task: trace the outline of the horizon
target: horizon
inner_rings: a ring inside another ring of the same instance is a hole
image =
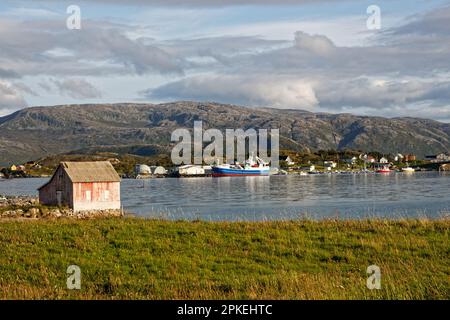
[[[412,6],[405,0],[386,1],[324,0],[314,2],[305,0],[261,1],[246,0],[220,1],[187,0],[180,5],[179,1],[128,1],[80,0],[75,2],[47,0],[37,1],[24,0],[19,2],[7,0],[0,5],[0,117],[27,107],[72,104],[117,103],[124,100],[133,103],[166,103],[172,101],[218,101],[224,104],[281,109],[298,109],[316,113],[349,114],[390,118],[407,117],[431,119],[450,124],[450,23],[450,0],[419,1]],[[379,9],[379,16],[373,10],[373,4]],[[77,5],[79,14],[70,5]]]
[[[259,106],[249,106],[226,103],[214,101],[205,101],[183,100],[178,100],[174,101],[170,101],[157,103],[149,102],[114,102],[110,103],[106,102],[102,103],[75,103],[67,104],[45,105],[30,106],[17,110],[5,115],[0,115],[0,119],[5,118],[21,111],[36,108],[53,108],[69,106],[86,106],[99,105],[97,106],[106,105],[155,105],[172,104],[179,103],[210,104],[215,106],[222,105],[255,110],[262,110],[267,109],[284,111],[305,112],[315,114],[344,115],[348,115],[358,117],[375,117],[387,119],[415,119],[433,121],[439,122],[445,124],[450,124],[450,119],[446,121],[423,117],[405,116],[399,116],[393,117],[374,115],[362,115],[349,112],[318,112],[306,110],[304,109],[267,107]]]

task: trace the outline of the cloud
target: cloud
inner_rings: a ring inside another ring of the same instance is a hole
[[[431,35],[438,35],[448,37],[450,36],[450,26],[449,22],[450,16],[450,6],[444,6],[444,7],[411,17],[407,24],[391,29],[386,32],[387,35],[409,35],[413,34],[430,36]]]
[[[27,106],[27,103],[21,93],[20,90],[10,83],[2,80],[0,80],[0,115],[8,113],[13,111]]]
[[[322,81],[316,88],[316,93],[321,105],[334,110],[347,109],[353,107],[362,107],[371,108],[375,110],[396,108],[406,108],[411,105],[415,105],[427,102],[432,102],[437,106],[441,106],[448,107],[450,99],[450,81],[437,82],[432,80],[413,79],[405,80],[401,79],[397,80],[389,80],[377,79],[361,78],[348,81]]]
[[[245,76],[241,76],[219,75],[221,76],[201,76],[193,77],[167,84],[152,90],[148,90],[142,93],[148,98],[157,99],[194,100],[223,101],[250,106],[268,106],[280,108],[297,108],[310,109],[314,107],[318,102],[310,82],[306,80],[300,80],[286,79],[275,77]]]
[[[15,71],[10,69],[6,69],[0,68],[0,78],[6,79],[9,78],[20,78],[20,75],[16,72]]]
[[[235,6],[246,5],[244,6],[252,5],[256,6],[273,5],[302,5],[322,2],[323,3],[331,3],[343,0],[79,0],[81,3],[86,2],[92,3],[94,2],[107,4],[122,5],[155,6],[159,6],[194,7],[218,7]],[[60,2],[60,0],[46,0],[46,2],[52,1],[56,1]]]
[[[46,10],[47,9],[31,8],[20,7],[18,8],[14,8],[7,10],[4,11],[0,14],[2,15],[10,17],[14,16],[20,18],[28,17],[31,18],[40,18],[57,17],[60,15],[54,11]]]
[[[448,119],[450,109],[450,24],[444,22],[450,21],[450,7],[444,7],[436,11],[415,17],[405,24],[374,36],[372,41],[364,46],[338,46],[326,36],[297,31],[290,46],[275,47],[258,52],[249,50],[232,56],[223,56],[215,61],[227,66],[223,68],[217,67],[215,71],[209,70],[207,75],[190,76],[144,91],[144,96],[148,99],[171,100],[206,100],[253,106],[292,108],[334,112],[358,112],[366,114],[388,113],[392,116],[401,115],[420,115],[428,114],[437,119]]]
[[[151,19],[142,11],[141,24],[119,23],[82,19],[82,30],[67,30],[63,19],[53,19],[44,12],[24,10],[24,15],[42,17],[26,21],[12,20],[0,14],[0,78],[16,81],[33,77],[33,89],[60,94],[61,102],[67,96],[78,99],[100,98],[101,92],[82,77],[102,80],[103,98],[108,99],[116,93],[122,79],[127,79],[127,91],[120,91],[120,99],[127,99],[130,93],[138,91],[148,100],[205,100],[246,105],[304,109],[320,111],[359,112],[364,113],[391,112],[393,116],[406,114],[409,109],[412,115],[423,115],[428,107],[431,116],[448,119],[450,71],[450,7],[446,6],[408,18],[402,25],[387,29],[384,22],[382,32],[365,31],[365,12],[359,17],[336,16],[330,19],[297,20],[271,19],[266,23],[256,19],[243,19],[238,14],[248,11],[232,8],[224,9],[219,7],[241,5],[304,5],[318,1],[284,0],[229,0],[212,1],[202,0],[109,1],[95,0],[88,2],[104,3],[105,7],[112,4],[162,6],[153,10]],[[10,86],[20,95],[32,100],[34,91],[11,82]],[[359,35],[358,40],[335,41],[348,30],[352,36]],[[235,15],[225,24],[222,20],[230,13]],[[278,23],[278,32],[266,35]],[[293,37],[288,42],[285,35],[289,29]],[[202,7],[215,7],[212,11]],[[49,77],[54,80],[44,82]]]
[[[131,39],[125,34],[133,27],[112,23],[83,20],[82,30],[68,30],[60,20],[46,20],[16,21],[0,18],[0,41],[2,48],[0,55],[0,70],[10,70],[10,74],[29,75],[63,75],[74,74],[79,75],[142,74],[155,72],[163,74],[182,74],[182,59],[173,56],[156,46]]]
[[[59,89],[60,94],[66,95],[75,99],[82,99],[99,98],[102,96],[100,91],[90,83],[82,79],[68,79],[66,80],[53,80],[53,84]]]
[[[322,35],[317,35],[313,36],[300,31],[295,32],[295,41],[294,45],[297,49],[311,52],[313,54],[320,56],[326,56],[332,54],[336,48],[332,41],[328,38]]]

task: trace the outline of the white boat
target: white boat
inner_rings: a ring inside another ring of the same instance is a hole
[[[415,169],[411,168],[413,167],[410,167],[408,163],[406,163],[406,167],[402,168],[402,172],[409,172],[407,173],[411,172],[415,172]]]

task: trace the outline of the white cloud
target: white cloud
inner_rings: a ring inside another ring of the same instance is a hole
[[[366,31],[365,10],[361,16],[342,16],[326,19],[273,20],[261,23],[258,19],[243,19],[238,13],[246,13],[228,5],[257,4],[251,1],[240,0],[208,2],[204,0],[186,1],[181,8],[173,6],[182,0],[145,2],[162,6],[145,8],[137,14],[138,19],[129,24],[83,20],[83,28],[80,32],[68,31],[61,22],[46,18],[21,21],[0,16],[0,77],[11,81],[34,82],[33,90],[10,83],[18,95],[34,102],[49,99],[101,99],[100,90],[92,84],[101,84],[104,101],[140,99],[132,94],[141,91],[146,98],[168,101],[177,99],[206,100],[255,106],[369,113],[389,110],[396,116],[411,110],[411,115],[423,115],[422,109],[430,108],[432,117],[447,118],[450,101],[450,64],[450,7],[443,7],[411,18],[399,27],[391,27],[399,17],[383,17],[383,31],[377,33]],[[283,4],[304,4],[310,1],[285,0]],[[235,26],[223,20],[231,12],[236,13],[229,21],[236,21]],[[51,94],[34,98],[35,89]],[[113,1],[117,4],[139,4],[138,0],[130,2]],[[276,4],[271,0],[259,2],[259,4]],[[42,82],[47,76],[54,80],[47,83]],[[214,24],[215,19],[222,21]]]
[[[149,90],[143,93],[149,98],[164,99],[199,100],[222,101],[251,106],[261,106],[283,108],[293,108],[312,109],[318,102],[311,83],[307,80],[291,79],[286,79],[278,77],[246,76],[237,76],[223,75],[215,76],[208,75],[189,78],[164,85],[154,90]]]

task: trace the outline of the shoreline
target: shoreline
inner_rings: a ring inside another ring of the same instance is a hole
[[[48,206],[39,204],[39,200],[38,197],[23,196],[0,196],[0,222],[17,220],[18,221],[25,221],[57,219],[92,219],[112,217],[122,217],[126,214],[121,210],[96,210],[76,212],[67,207],[62,207]]]
[[[66,207],[49,206],[39,204],[39,197],[25,196],[8,196],[0,195],[0,222],[13,221],[31,221],[64,219],[66,220],[89,219],[116,218],[121,218],[121,217],[160,221],[177,221],[194,222],[198,221],[216,223],[242,223],[280,222],[323,221],[428,221],[450,221],[450,212],[441,213],[439,216],[433,217],[425,215],[421,216],[407,216],[403,214],[389,216],[363,215],[359,217],[347,217],[341,214],[318,217],[313,214],[300,214],[296,217],[288,218],[281,216],[277,219],[248,220],[244,219],[213,220],[209,219],[203,219],[199,217],[173,218],[164,215],[154,216],[145,216],[121,209],[117,210],[94,210],[74,212],[70,208]]]
[[[356,175],[373,174],[377,175],[394,174],[403,174],[426,173],[447,173],[450,171],[435,169],[418,169],[413,172],[407,172],[400,170],[392,170],[389,172],[379,172],[372,170],[342,170],[326,171],[322,170],[312,171],[290,171],[284,170],[286,172],[284,173],[271,174],[267,176],[299,176],[322,175]],[[137,177],[121,177],[122,180],[137,180],[160,179],[173,178],[177,179],[188,178],[215,178],[209,174],[204,175],[184,175],[180,176],[162,175],[153,176],[153,175]],[[19,179],[40,179],[51,178],[51,175],[45,175],[43,176],[20,176],[7,178],[3,177],[0,177],[0,182],[5,181]]]

